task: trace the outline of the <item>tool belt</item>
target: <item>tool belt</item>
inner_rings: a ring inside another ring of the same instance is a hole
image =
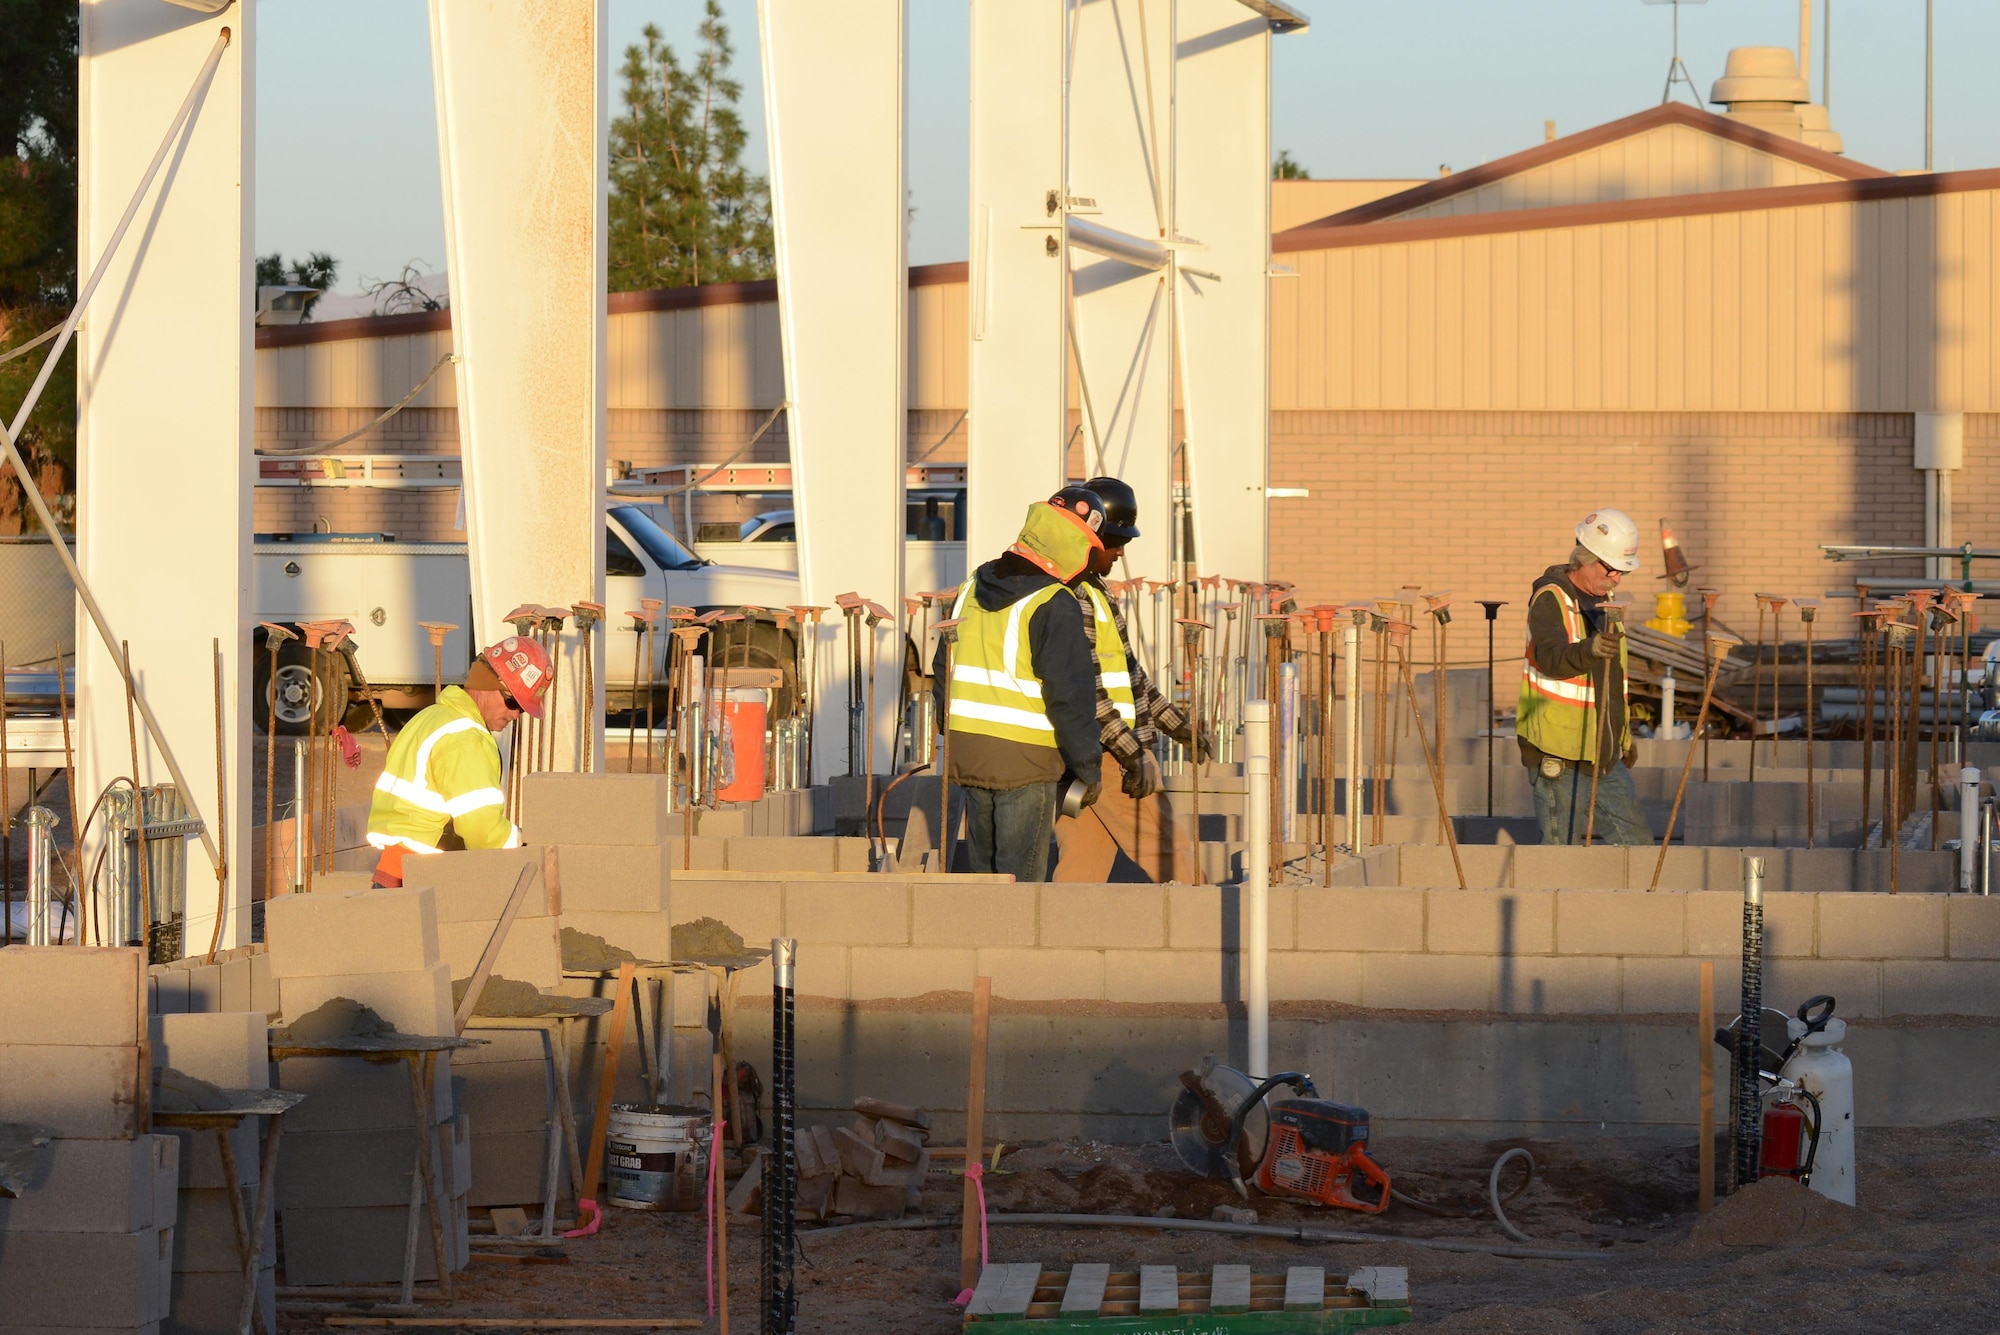
[[[1591,761],[1572,760],[1543,753],[1535,767],[1542,778],[1551,781],[1559,780],[1567,771],[1574,769],[1583,777],[1588,778],[1593,775],[1595,767]]]

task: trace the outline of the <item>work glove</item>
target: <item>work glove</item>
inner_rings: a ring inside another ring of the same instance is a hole
[[[1158,762],[1152,752],[1142,752],[1135,767],[1125,772],[1122,787],[1124,794],[1136,800],[1142,800],[1159,792],[1164,783]]]
[[[1593,657],[1604,660],[1614,660],[1618,657],[1621,635],[1610,632],[1599,632],[1590,636],[1588,644]]]
[[[1635,766],[1638,755],[1636,744],[1628,747],[1621,756],[1621,760],[1625,767],[1630,769]]]
[[[1082,798],[1082,808],[1088,808],[1096,804],[1101,794],[1101,783],[1093,783],[1088,785],[1084,791]]]

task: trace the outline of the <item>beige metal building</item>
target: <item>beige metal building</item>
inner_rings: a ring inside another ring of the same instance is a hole
[[[1755,621],[1750,592],[1819,593],[1852,574],[1819,558],[1819,542],[1994,541],[2000,439],[2000,170],[1895,176],[1739,121],[1671,104],[1428,182],[1277,182],[1274,215],[1289,222],[1330,201],[1339,209],[1274,236],[1271,484],[1310,494],[1272,500],[1271,569],[1312,600],[1374,596],[1408,583],[1518,602],[1539,569],[1567,553],[1570,527],[1590,508],[1617,504],[1647,527],[1667,516],[1706,580],[1725,589],[1724,619]],[[611,297],[610,457],[626,466],[728,459],[783,400],[773,285],[755,283]],[[437,313],[259,330],[256,388],[260,444],[327,441],[357,428],[403,396],[449,348],[448,316]],[[440,375],[403,414],[340,452],[406,456],[363,466],[431,486],[354,486],[355,476],[305,485],[276,477],[258,492],[258,529],[326,527],[445,537],[454,525],[456,427],[450,375]],[[941,264],[911,271],[908,436],[912,458],[962,459],[966,386],[965,267]],[[1941,478],[1918,470],[1913,445],[1920,429],[1948,447],[1962,431],[1962,465]],[[715,500],[697,518],[737,518],[771,502]],[[744,457],[783,458],[782,419]],[[1651,594],[1656,551],[1634,589]]]

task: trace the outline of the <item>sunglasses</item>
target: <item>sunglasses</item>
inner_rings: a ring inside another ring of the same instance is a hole
[[[522,714],[526,712],[519,702],[514,699],[510,694],[503,691],[501,694],[503,707],[516,714]]]
[[[1611,566],[1607,563],[1600,559],[1597,563],[1607,576],[1615,580],[1621,580],[1626,572]]]

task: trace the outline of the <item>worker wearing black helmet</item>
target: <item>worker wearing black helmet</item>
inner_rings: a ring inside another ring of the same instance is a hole
[[[979,566],[959,591],[951,612],[958,624],[954,648],[940,643],[934,673],[942,718],[950,734],[950,781],[964,793],[970,871],[1009,873],[1022,882],[1046,881],[1059,786],[1066,775],[1085,784],[1084,805],[1097,798],[1102,756],[1094,713],[1096,685],[1089,626],[1071,589],[1100,545],[1105,512],[1099,497],[1083,489],[1067,488],[1029,507],[1020,535],[1004,554]]]
[[[1091,551],[1089,568],[1078,582],[1078,597],[1100,633],[1092,637],[1100,647],[1115,639],[1116,650],[1100,648],[1096,709],[1100,744],[1124,773],[1118,792],[1107,790],[1090,810],[1056,823],[1061,856],[1054,878],[1059,881],[1102,882],[1109,879],[1120,850],[1157,882],[1197,883],[1203,879],[1193,844],[1175,820],[1163,786],[1156,750],[1158,735],[1163,732],[1192,749],[1195,741],[1187,714],[1160,694],[1135,656],[1119,601],[1104,585],[1125,546],[1139,536],[1137,495],[1127,483],[1114,477],[1095,477],[1083,484],[1104,501],[1106,517],[1101,548]]]

